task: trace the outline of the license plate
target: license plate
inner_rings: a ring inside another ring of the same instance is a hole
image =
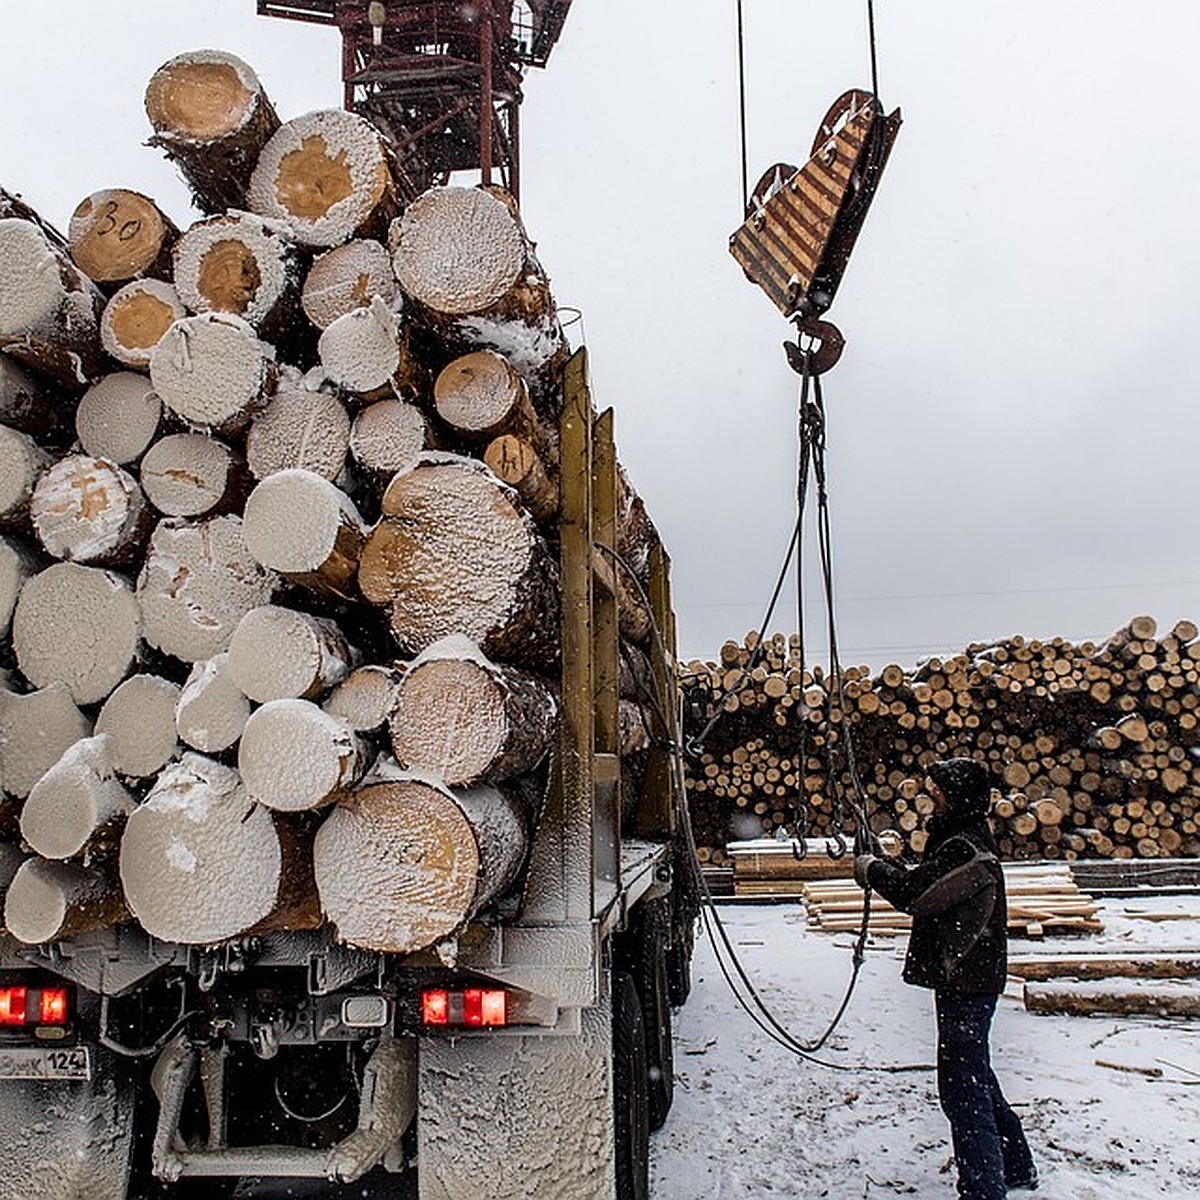
[[[87,1080],[91,1078],[91,1062],[87,1046],[71,1046],[50,1048],[34,1047],[0,1047],[0,1079],[39,1080]]]

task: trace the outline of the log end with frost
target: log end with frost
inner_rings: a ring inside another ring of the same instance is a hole
[[[334,320],[320,335],[318,347],[322,370],[328,378],[350,392],[373,398],[392,390],[402,361],[399,325],[396,315],[381,298],[376,297],[365,307],[356,309]]]
[[[231,448],[216,438],[196,433],[169,434],[153,443],[146,452],[140,464],[140,480],[143,491],[155,508],[168,517],[199,517],[226,512],[240,507],[249,489],[249,475],[244,462],[236,456]]]
[[[145,93],[145,109],[155,132],[150,144],[159,146],[175,162],[192,189],[198,205],[204,212],[219,212],[229,208],[244,208],[249,180],[260,151],[279,126],[279,120],[254,70],[230,53],[202,49],[177,56],[155,71]]]
[[[344,469],[350,440],[350,417],[341,401],[329,389],[308,387],[299,373],[284,369],[275,393],[264,409],[255,416],[246,438],[246,460],[253,475],[260,480],[276,472],[292,468],[304,469],[331,481],[337,479]]]
[[[358,562],[367,529],[351,498],[326,479],[307,470],[287,469],[267,476],[256,486],[244,505],[243,534],[248,549],[259,563],[297,583],[317,591],[348,598],[355,597]]]
[[[0,536],[0,636],[6,636],[10,630],[12,615],[20,592],[26,581],[38,572],[40,566],[37,557],[29,547],[15,539]]]
[[[278,577],[262,568],[253,558],[243,540],[241,518],[229,514],[195,522],[176,519],[161,520],[152,535],[137,586],[144,637],[149,644],[187,663],[205,660],[226,650],[239,621],[251,609],[269,602],[278,586]]]
[[[92,724],[76,705],[67,687],[60,682],[24,695],[0,689],[0,783],[4,792],[12,796],[25,797],[45,772],[51,768],[69,747],[92,734]]]
[[[284,861],[280,840],[271,814],[251,797],[237,771],[196,754],[186,754],[180,762],[167,766],[148,795],[127,820],[120,848],[120,876],[129,909],[148,933],[161,939],[188,944],[212,944],[243,934],[272,914],[279,900]]]
[[[124,371],[109,374],[89,388],[80,400],[75,417],[76,431],[85,454],[126,465],[140,458],[155,436],[162,416],[161,402],[145,375]]]
[[[46,859],[65,860],[109,853],[116,846],[116,832],[135,805],[135,799],[116,777],[111,752],[113,739],[99,735],[76,742],[62,756],[34,785],[22,809],[20,823],[22,837],[35,853]]]
[[[232,679],[247,697],[259,703],[286,698],[313,698],[321,696],[338,683],[361,661],[361,654],[349,644],[336,622],[303,612],[273,605],[262,605],[246,613],[239,622],[229,643],[229,668]]]
[[[402,651],[415,655],[442,638],[459,632],[477,644],[489,658],[542,665],[553,661],[557,651],[558,609],[558,566],[529,514],[481,462],[449,455],[426,455],[417,466],[394,477],[383,498],[383,517],[364,543],[359,571],[359,587],[366,598],[391,609],[391,629]]]
[[[27,581],[22,590],[13,616],[12,643],[22,675],[38,688],[58,682],[65,684],[75,702],[82,705],[101,701],[130,673],[140,648],[140,616],[137,598],[124,578],[104,570],[71,563],[56,563]]]
[[[469,787],[481,782],[496,782],[530,772],[544,756],[556,729],[557,704],[547,684],[532,674],[490,662],[464,637],[450,637],[432,646],[403,672],[389,724],[393,751],[400,766],[439,776],[451,787]]]
[[[395,668],[380,664],[367,664],[352,671],[330,694],[323,706],[325,711],[338,718],[356,732],[370,732],[378,729],[388,722],[395,708],[402,673]]]
[[[327,805],[356,782],[367,766],[364,745],[346,723],[306,700],[282,699],[267,702],[251,714],[242,732],[238,750],[238,767],[244,782],[254,798],[273,810],[287,812],[304,811]]]
[[[251,711],[250,701],[233,681],[228,668],[228,652],[206,661],[195,663],[179,695],[175,711],[175,726],[180,740],[194,749],[207,754],[218,754],[234,746],[240,738]]]
[[[101,340],[105,350],[120,363],[140,371],[148,371],[153,350],[174,323],[187,316],[187,312],[173,284],[153,279],[141,279],[130,282],[113,295],[103,309],[100,322]]]
[[[365,470],[375,475],[391,476],[399,471],[407,470],[414,466],[424,450],[431,446],[428,422],[420,409],[404,400],[391,398],[377,401],[361,409],[355,417],[350,432],[349,447],[352,458]]]
[[[123,920],[129,915],[119,887],[103,872],[76,864],[29,858],[16,872],[5,897],[4,925],[18,941],[33,945],[63,940],[89,931],[106,928]]]
[[[97,717],[95,733],[110,735],[109,755],[113,769],[123,776],[136,779],[153,777],[179,750],[175,720],[175,713],[181,690],[178,684],[156,675],[136,674],[121,683],[106,700]]]
[[[74,562],[108,565],[128,564],[137,557],[154,520],[137,481],[114,462],[84,454],[64,456],[40,476],[30,501],[31,524],[44,549],[53,557]]]
[[[40,474],[51,465],[52,459],[29,435],[0,424],[0,526],[7,528],[20,527],[27,522],[31,497]]]
[[[114,188],[96,192],[82,201],[72,215],[67,234],[72,259],[85,275],[99,283],[123,283],[137,276],[164,274],[169,268],[171,246],[177,236],[175,227],[150,198],[129,189]]]
[[[325,110],[306,114],[285,123],[262,149],[250,183],[247,207],[257,215],[286,223],[300,243],[316,247],[333,247],[360,233],[384,232],[397,207],[387,151],[379,131],[362,116],[342,110]]]
[[[259,340],[251,324],[230,313],[209,313],[177,320],[154,348],[150,362],[151,380],[165,407],[190,426],[220,433],[239,431],[262,405],[275,380],[274,348]]]
[[[353,239],[318,256],[307,273],[302,292],[302,307],[316,329],[324,330],[338,318],[368,305],[374,297],[379,296],[391,310],[396,308],[399,295],[399,287],[392,268],[391,256],[382,243],[372,239]]]
[[[315,877],[323,911],[344,941],[364,949],[408,954],[428,947],[451,934],[493,902],[515,881],[525,856],[528,835],[523,812],[507,794],[489,787],[455,795],[438,785],[414,779],[402,779],[367,785],[336,805],[318,831],[314,846]]]

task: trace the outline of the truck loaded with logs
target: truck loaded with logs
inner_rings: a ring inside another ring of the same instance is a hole
[[[227,1194],[241,1177],[353,1179],[414,1168],[419,1197],[644,1197],[649,1135],[672,1103],[671,1008],[686,998],[697,895],[681,778],[669,562],[652,522],[615,456],[612,413],[594,410],[583,349],[571,350],[512,195],[496,186],[408,188],[391,139],[358,113],[336,109],[281,122],[252,69],[230,54],[208,50],[173,58],[152,77],[145,99],[156,142],[179,164],[205,217],[182,231],[145,195],[113,188],[86,197],[63,235],[15,195],[0,191],[0,602],[7,670],[0,696],[0,1098],[7,1130],[0,1198],[57,1200]]]

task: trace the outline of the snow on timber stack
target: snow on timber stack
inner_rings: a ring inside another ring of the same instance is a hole
[[[496,188],[435,188],[400,212],[385,138],[360,116],[324,111],[281,122],[253,70],[229,54],[205,50],[175,58],[153,75],[145,97],[154,139],[180,167],[205,217],[180,228],[147,197],[127,188],[92,192],[78,205],[65,238],[14,195],[0,191],[0,616],[8,671],[0,696],[0,894],[7,933],[32,943],[136,918],[152,936],[201,946],[255,931],[311,928],[328,919],[344,940],[368,949],[410,953],[447,937],[517,887],[543,796],[558,718],[558,424],[567,347],[547,282],[511,198]],[[622,474],[620,550],[641,570],[657,534]],[[630,643],[647,638],[648,622],[626,586],[620,624]],[[624,709],[637,697],[636,673],[628,673]]]

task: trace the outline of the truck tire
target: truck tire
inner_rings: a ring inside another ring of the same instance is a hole
[[[613,1074],[616,1186],[616,1200],[649,1200],[649,1115],[646,1042],[641,1003],[632,976],[622,971],[613,975]]]
[[[670,1004],[677,1008],[685,1004],[690,994],[692,961],[695,935],[695,918],[689,914],[685,920],[677,918],[671,947],[667,950],[666,959]]]
[[[634,975],[641,1001],[647,1048],[649,1113],[650,1130],[657,1130],[665,1123],[673,1100],[674,1076],[672,1021],[667,958],[667,944],[669,913],[664,903],[653,902],[643,905],[640,911],[639,933]]]

